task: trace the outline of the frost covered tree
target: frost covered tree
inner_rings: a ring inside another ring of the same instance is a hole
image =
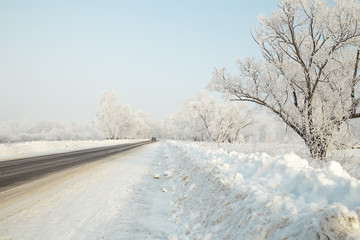
[[[186,126],[182,126],[189,130],[189,133],[193,135],[194,140],[201,141],[212,141],[213,136],[211,132],[212,122],[215,118],[216,112],[217,107],[214,99],[208,96],[205,92],[201,92],[196,99],[188,99],[183,106],[183,112],[179,112],[188,118],[186,118],[187,121],[183,123]]]
[[[360,3],[355,0],[335,0],[335,4],[330,6],[323,0],[283,0],[278,2],[278,10],[274,11],[270,17],[260,16],[259,23],[255,28],[253,37],[260,48],[264,59],[260,62],[252,58],[236,61],[241,74],[236,76],[228,73],[224,68],[215,70],[208,88],[221,92],[227,97],[242,101],[253,102],[268,109],[280,118],[304,140],[314,158],[324,159],[329,145],[335,133],[339,131],[341,125],[350,119],[359,118],[359,101],[360,23]]]
[[[106,90],[103,93],[99,106],[96,118],[96,123],[102,135],[107,139],[115,139],[138,138],[146,138],[150,137],[151,127],[151,121],[147,114],[141,111],[134,113],[129,105],[125,104],[118,104],[118,97],[115,92]]]
[[[116,139],[117,124],[117,114],[119,110],[118,107],[118,103],[117,105],[118,98],[115,92],[107,90],[103,92],[100,102],[96,118],[96,122],[99,129],[106,139]]]
[[[117,103],[115,110],[114,109],[115,117],[114,124],[115,122],[114,129],[115,139],[135,138],[134,130],[135,126],[132,111],[130,106],[126,104],[121,105]]]
[[[152,136],[151,134],[153,125],[154,125],[148,114],[146,112],[139,110],[141,111],[137,111],[133,116],[134,116],[135,129],[134,133],[137,138],[148,138]]]
[[[242,138],[247,136],[242,136],[242,131],[248,127],[248,126],[252,125],[256,122],[254,113],[250,111],[243,105],[236,104],[231,102],[228,106],[219,106],[216,113],[214,121],[212,123],[212,128],[213,140],[216,142],[227,142],[231,143],[238,142]]]
[[[253,118],[251,113],[245,107],[238,104],[230,104],[227,106],[223,106],[217,103],[213,97],[209,97],[205,92],[200,92],[197,97],[186,100],[179,111],[169,117],[164,127],[168,133],[167,135],[177,139],[186,140],[218,142],[235,142],[239,139],[241,130],[253,123]]]

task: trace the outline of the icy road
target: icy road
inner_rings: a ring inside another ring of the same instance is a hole
[[[153,179],[153,173],[162,169],[161,162],[162,156],[159,150],[160,143],[155,143],[104,158],[103,160],[72,168],[44,177],[1,193],[0,210],[0,239],[155,239],[166,239],[170,234],[170,229],[174,229],[173,223],[169,220],[172,212],[171,195],[163,190],[167,183],[165,178]],[[4,200],[4,196],[11,196],[12,191],[20,191],[26,193]]]
[[[52,173],[76,166],[81,165],[95,161],[101,160],[107,156],[109,156],[141,146],[145,144],[154,143],[150,141],[141,141],[141,142],[108,146],[99,147],[60,153],[59,153],[22,158],[9,159],[11,160],[0,162],[0,193],[6,189],[13,188],[15,184],[20,185],[27,181],[30,181]]]

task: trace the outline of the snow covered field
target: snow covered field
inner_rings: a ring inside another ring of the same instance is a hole
[[[98,141],[94,140],[84,141],[36,141],[26,142],[10,143],[0,144],[0,161],[15,158],[31,156],[43,154],[47,154],[68,151],[77,150],[95,147],[107,146],[126,143],[130,143],[142,141],[150,139],[128,139],[124,140],[104,140]]]
[[[64,180],[56,183],[20,202],[0,209],[0,239],[169,239],[173,240],[188,239],[360,239],[359,217],[360,213],[360,182],[345,172],[338,162],[330,162],[323,169],[310,167],[307,161],[294,154],[284,154],[277,156],[271,156],[264,153],[239,153],[197,144],[172,141],[164,141],[154,144],[143,146],[89,167],[69,176]]]

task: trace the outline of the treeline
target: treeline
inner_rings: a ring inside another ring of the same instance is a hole
[[[81,123],[75,122],[66,123],[47,121],[41,121],[35,124],[30,124],[26,122],[20,121],[8,121],[4,122],[0,122],[0,142],[3,143],[46,140],[45,141],[73,140],[92,140],[101,139],[95,127],[94,122],[85,123]]]
[[[45,141],[68,140],[134,139],[149,138],[153,136],[158,138],[179,140],[235,143],[281,143],[302,142],[301,138],[291,129],[286,127],[284,123],[258,111],[258,109],[250,108],[246,104],[239,102],[232,102],[225,104],[221,104],[205,92],[200,92],[197,97],[186,99],[180,109],[162,121],[154,121],[143,111],[133,112],[130,106],[126,104],[120,104],[117,94],[112,91],[104,91],[99,104],[97,113],[93,121],[84,123],[73,122],[69,123],[42,121],[32,125],[25,122],[15,121],[0,122],[0,143],[47,140]],[[356,122],[343,125],[339,133],[334,139],[332,146],[338,149],[345,148],[359,148],[360,129]]]
[[[258,112],[257,109],[250,108],[245,104],[238,102],[232,102],[224,105],[219,103],[216,99],[204,92],[200,92],[195,98],[190,98],[185,101],[179,110],[165,119],[161,124],[161,130],[162,136],[168,139],[213,142],[221,143],[264,142],[281,142],[298,141],[299,139],[292,131],[288,131],[281,122],[275,120],[267,116]]]

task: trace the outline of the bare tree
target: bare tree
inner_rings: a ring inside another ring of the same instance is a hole
[[[260,61],[250,58],[237,62],[240,72],[239,76],[228,74],[224,68],[215,70],[208,88],[221,92],[226,96],[241,101],[253,102],[268,109],[280,118],[304,140],[314,158],[324,159],[330,142],[333,136],[340,128],[341,124],[352,118],[360,118],[359,102],[360,22],[360,3],[355,0],[337,0],[335,6],[328,6],[324,0],[283,0],[278,2],[278,9],[270,17],[260,16],[253,37],[261,50],[264,60]]]

